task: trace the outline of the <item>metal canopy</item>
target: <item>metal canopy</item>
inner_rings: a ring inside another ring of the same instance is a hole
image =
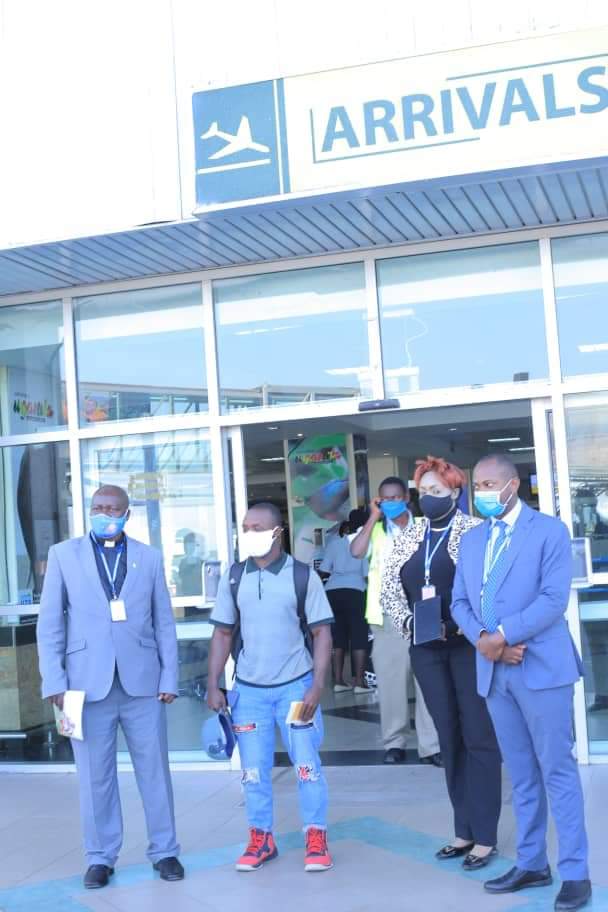
[[[217,210],[202,214],[197,220],[134,229],[117,233],[0,250],[0,295],[48,291],[82,285],[273,261],[288,258],[377,248],[425,241],[499,233],[507,231],[595,221],[608,218],[608,157],[412,183]]]

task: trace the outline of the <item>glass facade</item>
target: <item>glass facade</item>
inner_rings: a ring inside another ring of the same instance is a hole
[[[214,295],[222,411],[227,412],[264,406],[371,395],[364,268],[361,262],[230,279],[214,282]]]
[[[608,375],[608,234],[562,238],[552,241],[552,250],[562,372],[565,377],[603,372]]]
[[[70,461],[67,442],[0,447],[0,478],[1,530],[2,546],[0,550],[0,605],[20,605],[38,603],[46,570],[49,549],[53,545],[73,535]]]
[[[579,588],[578,597],[581,623],[589,745],[592,754],[608,754],[608,392],[566,396],[566,424],[573,534],[582,541],[588,541],[591,558],[591,585]]]
[[[214,513],[212,467],[208,431],[199,430],[107,437],[83,441],[82,448],[85,512],[95,491],[102,483],[118,485],[128,491],[131,505],[129,535],[157,548],[163,553],[168,586],[173,596],[202,596],[203,565],[205,561],[217,560],[216,526]]]
[[[75,302],[74,318],[78,373],[78,399],[81,424],[208,411],[201,289],[200,283],[123,292],[80,298]]]
[[[386,392],[391,396],[437,388],[485,386],[501,382],[524,381],[548,377],[539,248],[536,242],[397,258],[377,261],[377,273]],[[517,329],[517,344],[512,343],[513,327]]]
[[[0,307],[0,499],[3,541],[0,550],[0,746],[6,759],[69,759],[69,745],[54,736],[48,709],[40,700],[35,647],[35,619],[50,545],[87,530],[89,497],[101,482],[124,485],[133,501],[129,534],[161,549],[179,634],[180,698],[169,709],[170,745],[174,760],[208,760],[200,748],[200,725],[204,718],[212,585],[218,566],[230,562],[236,541],[235,466],[226,438],[236,419],[227,414],[243,409],[242,423],[257,422],[255,409],[272,407],[263,417],[273,431],[287,413],[292,420],[328,413],[327,400],[367,398],[384,383],[387,397],[412,393],[452,388],[451,402],[472,402],[470,388],[510,383],[504,398],[522,399],[522,381],[530,381],[530,395],[547,396],[551,392],[544,321],[547,305],[541,280],[539,243],[530,242],[375,260],[379,323],[375,320],[369,270],[360,261],[217,280],[205,290],[213,299],[215,332],[204,335],[212,316],[204,313],[203,282],[127,290],[58,301]],[[570,485],[555,486],[555,506],[571,503],[574,535],[591,543],[592,573],[578,591],[591,754],[608,752],[608,692],[608,382],[597,375],[608,371],[602,337],[608,318],[601,304],[608,235],[552,241],[561,366],[565,378],[554,399],[564,396],[567,435],[555,424],[547,449],[567,452]],[[2,749],[2,732],[18,733],[19,739]],[[589,374],[585,393],[575,375]],[[77,415],[68,414],[67,403],[76,403]],[[381,336],[382,358],[374,357]]]
[[[63,308],[61,301],[38,304],[32,304],[3,308],[0,314],[0,435],[5,436],[51,431],[67,425],[63,330]]]

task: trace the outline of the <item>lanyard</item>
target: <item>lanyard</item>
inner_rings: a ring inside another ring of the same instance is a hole
[[[95,543],[101,558],[110,586],[113,600],[117,600],[117,595],[115,585],[120,561],[124,550],[124,544],[117,548],[116,551],[117,555],[112,573],[110,572],[107,560],[101,547],[96,541]]]
[[[431,553],[430,549],[431,527],[429,522],[426,533],[426,540],[425,563],[424,569],[425,575],[425,585],[429,587],[430,581],[430,575],[431,565],[435,555],[443,542],[450,532],[453,521],[452,519],[435,545]]]
[[[495,555],[491,556],[494,546],[492,542],[495,524],[490,526],[486,547],[484,566],[484,572],[483,583],[484,587],[491,573],[501,557],[504,551],[509,547],[514,526],[507,526],[505,534],[505,539]]]

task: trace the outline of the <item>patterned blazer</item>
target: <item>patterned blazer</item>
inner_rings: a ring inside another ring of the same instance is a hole
[[[389,617],[400,634],[406,639],[410,634],[406,627],[412,614],[401,580],[400,572],[403,566],[417,551],[424,539],[428,525],[428,519],[421,522],[411,522],[395,541],[394,546],[385,564],[382,581],[380,600],[384,615]],[[481,519],[467,515],[457,509],[448,539],[447,550],[453,562],[457,563],[461,538],[468,531],[481,523]]]

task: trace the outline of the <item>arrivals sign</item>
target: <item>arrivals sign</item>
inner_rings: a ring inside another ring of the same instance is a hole
[[[454,51],[196,93],[193,97],[195,141],[197,206],[202,210],[247,200],[308,195],[559,162],[605,156],[608,131],[608,28],[583,31]]]

